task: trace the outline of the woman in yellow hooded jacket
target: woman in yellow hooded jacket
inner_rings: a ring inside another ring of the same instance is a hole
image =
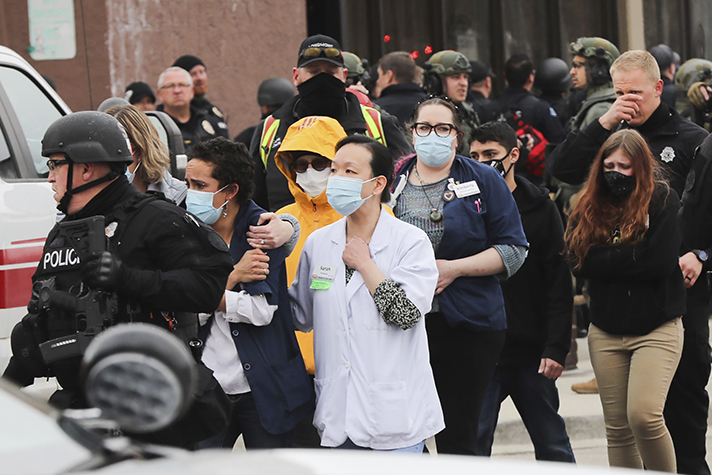
[[[302,249],[307,238],[313,231],[330,224],[342,218],[328,203],[325,191],[330,172],[336,144],[347,135],[339,122],[330,117],[310,116],[295,122],[289,129],[275,157],[276,165],[287,178],[290,190],[296,202],[278,210],[278,214],[289,213],[298,219],[301,229],[300,237],[292,253],[286,259],[287,276],[289,286],[295,277]],[[310,419],[298,425],[295,437],[295,447],[320,447],[320,438]],[[315,369],[313,345],[313,333],[304,333],[297,331],[296,334],[307,370],[313,377]]]

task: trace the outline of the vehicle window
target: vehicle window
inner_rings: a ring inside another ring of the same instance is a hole
[[[18,118],[27,142],[35,168],[40,176],[46,176],[48,172],[45,158],[41,156],[41,141],[47,128],[54,121],[62,116],[61,112],[44,92],[27,76],[22,72],[16,69],[8,67],[0,67],[0,81]]]
[[[18,178],[18,173],[11,155],[4,132],[4,129],[0,123],[0,178]]]

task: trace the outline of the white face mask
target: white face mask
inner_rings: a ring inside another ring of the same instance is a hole
[[[307,170],[301,173],[296,172],[296,183],[312,198],[319,196],[326,188],[330,173],[330,168],[328,167],[321,171],[317,171],[310,167]]]

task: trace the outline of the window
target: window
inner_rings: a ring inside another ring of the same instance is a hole
[[[23,131],[35,169],[39,175],[46,176],[48,172],[46,165],[46,158],[41,156],[41,141],[49,125],[63,115],[57,107],[37,84],[22,72],[16,69],[8,67],[0,67],[0,82],[19,121],[19,126]],[[18,161],[23,157],[17,157]]]

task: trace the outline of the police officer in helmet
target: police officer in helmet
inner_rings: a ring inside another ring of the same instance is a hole
[[[539,98],[548,102],[555,111],[562,126],[565,126],[570,118],[569,103],[567,95],[572,86],[572,82],[568,66],[564,61],[559,58],[552,57],[542,61],[536,71],[534,83],[534,87],[541,92]]]
[[[295,95],[294,87],[291,81],[283,78],[268,78],[260,83],[257,94],[257,100],[260,110],[261,115],[260,120],[263,120],[278,109]],[[245,129],[233,139],[233,141],[243,143],[249,149],[254,132],[257,128],[256,124]]]
[[[585,91],[585,98],[572,121],[566,131],[580,130],[607,112],[616,99],[614,88],[609,70],[614,61],[620,56],[618,48],[612,43],[604,38],[594,37],[582,37],[570,44],[570,50],[573,56],[570,73],[576,90]]]
[[[467,156],[469,152],[470,139],[472,132],[480,123],[480,119],[470,104],[466,102],[467,95],[469,91],[469,74],[472,70],[469,59],[462,53],[452,50],[445,50],[433,54],[424,66],[425,71],[424,86],[430,95],[445,95],[456,104],[463,127],[463,137],[461,141],[461,149],[458,153]]]
[[[55,376],[62,389],[50,400],[61,407],[83,407],[85,403],[79,379],[79,367],[84,347],[71,341],[90,340],[92,331],[125,322],[144,322],[157,324],[187,341],[196,335],[198,312],[211,312],[218,306],[233,266],[226,245],[215,232],[182,209],[156,197],[142,194],[127,181],[125,171],[132,158],[130,145],[126,132],[116,119],[104,113],[87,111],[73,113],[57,120],[48,128],[42,142],[42,155],[48,158],[49,177],[58,209],[67,216],[49,232],[40,262],[33,277],[33,295],[28,307],[29,314],[14,328],[12,335],[12,357],[4,376],[23,386],[32,384],[35,377]],[[82,316],[65,301],[70,300],[79,306],[88,294],[110,303],[95,314],[88,310]],[[68,337],[63,353],[57,353],[42,343]],[[89,241],[105,250],[85,251]],[[72,226],[76,233],[70,236],[66,230]],[[86,226],[91,232],[78,232]]]

